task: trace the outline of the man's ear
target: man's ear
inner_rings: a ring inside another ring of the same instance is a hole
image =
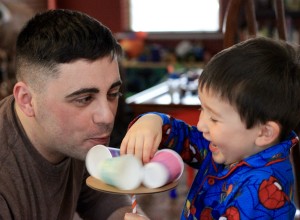
[[[269,121],[262,125],[261,124],[261,129],[259,134],[255,142],[257,146],[267,146],[271,145],[279,139],[280,131],[280,125],[277,123],[273,121]]]
[[[23,82],[17,82],[14,87],[13,92],[15,99],[16,103],[19,107],[23,113],[29,117],[33,117],[34,115],[34,109],[32,103],[32,94],[28,86]]]

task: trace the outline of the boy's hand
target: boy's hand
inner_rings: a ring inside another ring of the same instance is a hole
[[[161,141],[162,137],[162,126],[163,122],[160,116],[153,114],[146,114],[138,119],[130,128],[127,132],[122,142],[120,147],[120,151],[121,155],[126,154],[134,154],[139,158],[145,163],[149,162],[157,150]]]

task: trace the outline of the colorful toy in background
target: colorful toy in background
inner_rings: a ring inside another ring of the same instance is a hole
[[[161,62],[170,63],[193,62],[200,62],[204,61],[207,53],[205,49],[201,40],[194,40],[192,41],[188,40],[184,40],[172,42],[161,41],[159,40],[153,41],[147,32],[133,32],[125,34],[127,35],[119,37],[121,38],[119,41],[125,53],[125,60],[132,60],[140,62]]]
[[[179,104],[185,96],[185,98],[187,98],[197,95],[198,83],[198,78],[204,69],[200,68],[190,69],[188,70],[176,67],[173,65],[168,65],[167,69],[168,71],[168,80],[167,80],[169,92],[171,99],[171,103],[175,104]]]
[[[143,32],[138,32],[134,33],[134,31],[128,38],[120,40],[120,43],[125,53],[126,57],[130,59],[135,58],[136,58],[140,55],[141,55],[144,50],[145,44],[145,38],[147,37],[147,33]]]
[[[143,52],[144,48],[144,41],[141,39],[123,39],[125,40],[121,40],[120,43],[122,47],[125,52],[126,57],[131,58],[135,58],[137,57]]]
[[[111,148],[101,145],[97,145],[90,149],[86,157],[86,166],[90,175],[97,179],[98,179],[107,184],[118,188],[122,190],[133,190],[137,188],[142,184],[146,187],[152,189],[161,187],[169,183],[179,180],[184,170],[184,164],[180,156],[174,151],[167,149],[159,150],[152,159],[151,161],[143,166],[142,161],[133,155],[124,155],[120,156],[119,149]]]

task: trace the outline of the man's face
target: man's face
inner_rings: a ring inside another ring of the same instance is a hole
[[[36,125],[34,129],[33,143],[46,158],[55,161],[64,158],[66,155],[84,160],[88,150],[95,145],[99,144],[108,145],[110,136],[113,126],[118,104],[119,92],[121,83],[117,60],[112,60],[108,57],[91,62],[84,60],[79,60],[72,63],[59,65],[59,77],[51,79],[47,82],[43,92],[39,94],[33,94],[33,101]]]

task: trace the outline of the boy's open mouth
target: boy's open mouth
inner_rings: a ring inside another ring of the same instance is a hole
[[[214,153],[214,152],[218,152],[219,151],[218,146],[212,143],[210,143],[209,147],[210,151]]]

